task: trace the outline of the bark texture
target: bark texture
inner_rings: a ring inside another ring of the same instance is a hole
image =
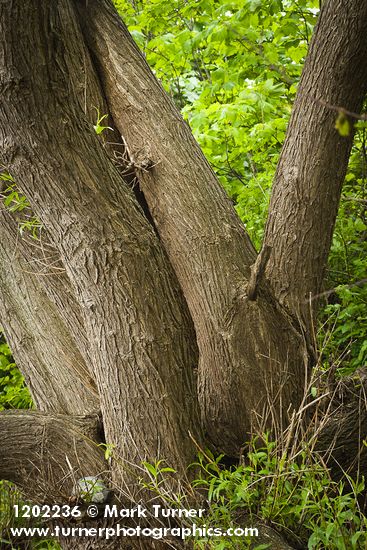
[[[312,322],[310,312],[317,309],[313,303],[310,311],[309,301],[314,300],[322,289],[322,283],[343,184],[353,138],[353,131],[347,136],[341,136],[335,126],[338,114],[336,106],[359,114],[367,89],[367,3],[363,0],[353,0],[346,3],[341,0],[324,1],[307,57],[273,186],[264,242],[272,247],[273,251],[267,266],[267,274],[278,300],[283,304],[310,329]]]
[[[330,392],[333,396],[332,404],[328,406],[328,412],[324,421],[324,425],[314,448],[323,455],[330,468],[332,477],[338,480],[342,478],[346,472],[355,479],[359,479],[367,474],[367,455],[365,442],[367,438],[367,375],[365,369],[359,369],[353,375],[340,381],[334,388],[330,388]]]
[[[199,371],[199,396],[203,424],[210,439],[219,448],[230,454],[237,454],[250,430],[253,411],[262,416],[270,401],[281,416],[290,405],[297,406],[301,395],[302,380],[307,369],[307,361],[302,339],[297,332],[296,326],[275,302],[263,283],[256,301],[248,300],[246,291],[251,267],[256,258],[256,253],[242,224],[194,139],[188,126],[155,78],[109,0],[84,2],[76,0],[82,28],[97,65],[112,117],[126,144],[137,171],[140,185],[165,248],[184,292],[195,326],[200,354]]]
[[[46,294],[37,274],[32,271],[33,267],[23,258],[16,239],[16,226],[10,214],[4,210],[0,210],[0,298],[1,322],[4,326],[6,337],[10,345],[17,364],[25,378],[35,404],[39,410],[68,414],[85,414],[99,409],[99,400],[95,384],[75,342],[60,316],[56,307]]]
[[[62,0],[55,3],[43,4],[33,1],[25,6],[20,2],[4,5],[1,23],[4,40],[0,85],[6,101],[1,107],[2,128],[0,133],[5,163],[44,224],[62,256],[67,274],[73,285],[75,295],[82,307],[100,400],[107,442],[116,445],[116,476],[122,487],[128,479],[134,488],[134,476],[122,467],[161,456],[182,471],[194,455],[187,431],[197,432],[194,370],[197,360],[195,337],[191,321],[175,277],[154,231],[101,144],[81,111],[76,91],[79,74],[69,59],[69,52],[81,59],[87,56],[70,1]]]
[[[34,411],[2,411],[0,415],[0,429],[2,436],[2,444],[0,448],[0,478],[15,482],[29,497],[37,502],[60,503],[65,504],[71,496],[76,480],[86,476],[106,476],[106,465],[102,450],[96,445],[99,439],[98,428],[100,420],[97,416],[74,417],[63,415],[51,415]]]

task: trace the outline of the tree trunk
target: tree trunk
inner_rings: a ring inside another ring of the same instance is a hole
[[[352,375],[338,381],[330,390],[331,398],[326,399],[325,408],[327,412],[323,421],[323,426],[315,444],[315,449],[323,456],[329,467],[333,479],[340,480],[347,473],[354,479],[360,480],[362,476],[366,476],[367,468],[367,449],[365,443],[367,439],[367,404],[366,400],[367,390],[367,374],[365,369],[361,368]],[[365,490],[364,494],[367,499],[367,491]]]
[[[7,340],[10,345],[17,364],[25,378],[35,404],[39,410],[67,414],[85,414],[99,409],[99,401],[95,384],[80,352],[54,304],[46,294],[38,276],[32,271],[34,267],[25,261],[19,248],[19,241],[16,237],[17,227],[9,213],[0,209],[0,306],[2,313],[2,319],[6,322],[4,328]]]
[[[296,408],[302,396],[303,379],[308,366],[302,339],[297,331],[297,326],[274,300],[263,283],[256,301],[248,299],[246,290],[256,252],[242,224],[194,139],[189,128],[156,79],[108,0],[92,1],[87,6],[81,1],[76,2],[86,40],[92,52],[114,122],[121,134],[137,170],[140,185],[167,253],[176,273],[188,304],[195,326],[199,350],[199,397],[203,425],[212,443],[229,454],[237,455],[250,430],[254,411],[262,416],[264,424],[270,426],[269,401],[273,405],[277,415],[285,418],[290,402]]]
[[[125,462],[136,464],[161,456],[182,471],[193,457],[193,447],[187,432],[197,434],[194,370],[197,360],[194,330],[177,282],[155,233],[94,134],[93,128],[80,111],[75,82],[80,78],[65,52],[78,50],[80,59],[87,57],[70,2],[61,2],[35,6],[34,1],[20,8],[19,3],[4,6],[2,18],[6,70],[1,77],[1,85],[6,101],[1,108],[7,135],[2,134],[3,157],[8,168],[27,197],[61,253],[67,274],[73,285],[75,294],[83,309],[87,337],[89,341],[107,441],[116,447],[116,478],[122,486],[131,476],[120,466]],[[131,488],[136,483],[132,475]]]
[[[96,415],[87,417],[75,417],[63,415],[51,415],[33,411],[4,411],[0,416],[0,429],[2,436],[2,444],[0,450],[1,478],[14,482],[26,492],[27,496],[39,503],[45,502],[66,504],[72,495],[76,480],[86,476],[95,476],[106,477],[106,466],[102,450],[96,446],[99,440],[98,429],[100,420]]]
[[[285,305],[293,315],[301,319],[307,329],[311,330],[313,313],[317,310],[315,300],[322,289],[322,284],[341,193],[353,138],[352,119],[348,118],[352,127],[348,136],[341,136],[335,126],[339,108],[359,114],[367,91],[367,43],[365,39],[367,28],[367,3],[363,0],[356,0],[347,3],[338,0],[324,3],[314,34],[306,61],[273,186],[264,241],[273,251],[267,266],[267,275],[278,301]]]

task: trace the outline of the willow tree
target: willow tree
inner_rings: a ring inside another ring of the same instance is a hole
[[[238,456],[254,424],[286,426],[291,412],[299,407],[314,359],[312,330],[334,226],[352,142],[352,132],[343,137],[335,128],[335,105],[351,113],[360,113],[367,86],[366,3],[362,0],[324,2],[311,44],[274,182],[262,251],[257,251],[178,110],[157,81],[109,0],[59,0],[51,2],[1,0],[0,140],[2,165],[29,201],[43,228],[41,241],[32,246],[18,235],[16,215],[2,208],[0,230],[0,289],[1,321],[17,363],[27,381],[37,410],[0,413],[2,440],[0,477],[15,481],[31,499],[50,494],[62,500],[72,492],[73,480],[84,475],[107,475],[122,500],[146,499],[137,480],[142,462],[163,459],[183,477],[196,452],[195,444],[207,445],[232,457]],[[98,445],[101,441],[114,448],[112,460],[107,464]],[[96,132],[96,106],[100,117]]]

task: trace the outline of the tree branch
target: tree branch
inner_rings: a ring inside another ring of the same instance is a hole
[[[33,274],[30,267],[22,257],[17,245],[16,236],[16,226],[10,214],[0,207],[0,300],[1,322],[16,362],[25,378],[37,408],[44,411],[61,412],[73,414],[85,414],[99,409],[99,401],[95,384],[73,339],[54,305],[49,299],[37,276]]]
[[[255,302],[245,298],[243,291],[250,276],[250,267],[256,259],[256,252],[243,225],[192,135],[190,129],[153,74],[109,0],[90,0],[87,7],[82,0],[76,0],[80,23],[97,68],[114,122],[132,154],[137,160],[147,158],[154,162],[151,169],[138,171],[140,184],[161,239],[184,293],[194,322],[200,354],[199,369],[199,397],[205,429],[213,443],[230,454],[238,452],[251,428],[251,416],[254,410],[260,414],[268,399],[270,377],[273,386],[284,390],[283,403],[298,405],[298,389],[304,373],[302,340],[287,316],[277,305],[265,283]],[[285,336],[281,346],[273,327],[278,327]]]
[[[98,447],[99,437],[98,433],[100,419],[96,416],[88,416],[72,417],[61,415],[50,415],[34,411],[1,411],[0,416],[0,431],[2,435],[2,444],[0,448],[0,478],[14,482],[25,492],[28,498],[43,502],[66,503],[71,496],[75,481],[86,476],[99,476],[106,477],[106,466],[102,450]]]
[[[264,242],[274,248],[266,270],[267,276],[278,299],[284,305],[310,329],[312,323],[309,306],[309,299],[321,292],[323,279],[328,256],[343,183],[353,140],[353,131],[346,136],[341,136],[335,126],[336,115],[330,106],[342,105],[345,113],[359,116],[367,89],[367,43],[365,37],[367,30],[367,3],[362,0],[351,0],[347,4],[342,0],[329,0],[323,4],[304,68],[273,185]],[[315,313],[317,309],[317,299],[313,303]]]

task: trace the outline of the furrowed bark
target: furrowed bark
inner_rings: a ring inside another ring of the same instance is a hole
[[[96,388],[84,361],[74,341],[61,318],[56,307],[48,298],[37,276],[31,272],[32,268],[23,258],[17,246],[15,222],[9,213],[0,208],[0,320],[18,366],[25,378],[35,404],[38,409],[56,413],[83,414],[100,409]]]
[[[298,406],[305,370],[305,353],[303,343],[290,318],[277,306],[262,280],[255,300],[249,300],[246,291],[251,265],[255,262],[256,253],[243,226],[183,119],[156,79],[108,0],[83,2],[75,0],[85,36],[97,65],[103,87],[114,122],[127,144],[131,159],[135,162],[141,187],[163,243],[183,290],[195,325],[200,353],[199,374],[199,395],[204,425],[212,442],[229,454],[236,454],[244,443],[251,426],[251,417],[254,410],[261,416],[269,401],[284,412],[291,404]],[[283,405],[278,402],[282,392]]]
[[[102,451],[98,446],[98,431],[99,419],[96,415],[75,417],[46,414],[37,411],[1,411],[0,416],[0,431],[2,435],[2,444],[0,448],[0,478],[14,482],[26,493],[29,498],[42,502],[66,504],[72,493],[76,480],[86,476],[99,476],[103,478],[106,474],[106,465]]]
[[[61,317],[75,340],[86,364],[91,370],[92,360],[90,346],[86,335],[83,312],[74,294],[74,290],[66,273],[59,251],[52,243],[44,227],[41,232],[41,242],[37,243],[30,238],[19,234],[15,235],[15,224],[24,220],[24,213],[12,213],[13,223],[9,215],[2,220],[6,227],[6,231],[10,231],[13,239],[16,238],[17,246],[25,261],[29,263],[29,271],[36,273],[44,291],[57,308]],[[104,116],[103,124],[108,126],[104,132],[98,138],[109,156],[124,172],[126,167],[122,161],[128,164],[129,160],[118,132],[112,127],[107,105],[89,55],[79,46],[70,43],[70,49],[65,50],[65,57],[74,74],[79,76],[68,82],[73,90],[73,94],[91,127],[97,122],[98,117]],[[127,179],[131,181],[132,176],[130,169]],[[26,213],[33,215],[30,207]],[[6,183],[2,187],[6,189]]]
[[[73,287],[67,275],[58,250],[51,242],[44,227],[40,233],[40,240],[34,240],[26,231],[21,235],[19,229],[19,224],[23,220],[22,216],[8,211],[0,206],[1,226],[0,230],[5,238],[12,243],[13,248],[10,252],[16,252],[24,264],[23,269],[24,273],[32,275],[37,279],[37,283],[43,293],[53,305],[74,341],[73,347],[77,347],[83,358],[84,368],[84,375],[89,371],[88,383],[96,386],[92,380],[92,360],[90,348],[85,328],[83,311],[75,296]]]
[[[71,84],[78,78],[64,53],[71,45],[87,55],[69,0],[40,4],[34,0],[25,6],[20,0],[3,6],[2,28],[4,69],[0,81],[6,102],[0,107],[1,117],[0,139],[7,168],[31,202],[61,254],[68,275],[84,312],[86,331],[93,359],[93,368],[99,393],[107,442],[115,446],[115,480],[122,486],[126,481],[133,496],[137,474],[123,469],[160,456],[182,471],[194,455],[188,432],[197,433],[194,369],[197,358],[194,332],[189,314],[174,275],[154,231],[84,117]]]
[[[0,431],[2,435],[2,444],[0,448],[0,478],[14,482],[32,503],[39,505],[46,504],[50,506],[57,504],[75,506],[76,502],[83,515],[82,519],[74,520],[43,520],[42,527],[51,527],[55,525],[66,530],[58,539],[62,549],[99,550],[125,549],[130,550],[137,549],[158,550],[169,547],[164,542],[147,539],[133,539],[118,537],[106,540],[102,536],[94,537],[66,536],[67,530],[80,528],[95,529],[112,526],[122,519],[103,519],[86,520],[84,516],[86,506],[80,501],[75,501],[75,490],[78,480],[84,477],[92,476],[104,480],[106,486],[114,492],[110,482],[108,469],[102,450],[99,446],[99,425],[100,419],[96,416],[73,416],[43,414],[33,411],[7,411],[0,413]],[[29,538],[17,539],[10,540],[15,548]]]
[[[281,156],[274,181],[264,242],[273,249],[267,268],[267,275],[279,301],[287,306],[292,313],[300,317],[308,329],[311,323],[309,300],[313,300],[322,289],[323,277],[329,251],[342,188],[353,138],[353,130],[346,136],[341,136],[335,126],[338,114],[337,107],[359,113],[367,90],[367,3],[363,0],[352,0],[348,2],[326,0],[323,4],[304,68]],[[310,308],[316,310],[317,299]]]

